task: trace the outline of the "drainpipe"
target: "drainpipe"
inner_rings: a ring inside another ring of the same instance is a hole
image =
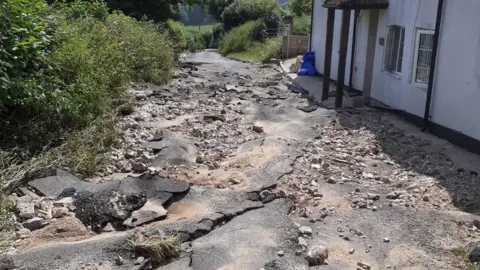
[[[309,51],[313,50],[312,49],[312,44],[313,28],[314,10],[315,4],[315,0],[312,0],[311,7],[312,12],[311,15],[311,23],[310,27],[309,44]]]
[[[361,11],[357,9],[355,10],[354,21],[353,32],[352,37],[353,35],[352,42],[351,54],[350,65],[349,84],[349,89],[352,90],[353,88],[353,77],[354,65],[355,53],[356,43],[356,39],[358,24],[358,19],[360,12]]]
[[[444,0],[438,0],[438,5],[436,18],[435,29],[433,40],[431,66],[429,75],[429,79],[427,93],[425,108],[424,115],[424,123],[422,131],[428,130],[427,129],[431,130],[430,123],[430,119],[429,121],[430,113],[431,103],[433,88],[435,71],[437,54],[438,47],[438,43],[443,11],[444,4]]]

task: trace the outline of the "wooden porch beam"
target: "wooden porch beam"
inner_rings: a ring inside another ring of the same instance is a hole
[[[346,65],[348,45],[349,32],[350,24],[350,19],[352,10],[342,10],[342,21],[341,28],[340,45],[339,62],[338,66],[336,91],[335,106],[337,108],[342,107],[344,86]]]
[[[328,11],[327,24],[326,28],[325,51],[323,79],[322,96],[322,101],[327,100],[329,91],[330,82],[331,66],[332,51],[333,41],[334,29],[335,13],[335,9],[329,7]]]

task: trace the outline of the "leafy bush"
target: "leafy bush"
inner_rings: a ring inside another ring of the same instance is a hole
[[[172,20],[168,20],[166,24],[167,31],[169,35],[175,54],[178,57],[181,52],[187,51],[194,52],[205,48],[205,42],[203,38],[203,34],[197,30],[192,28],[186,27],[183,23],[176,21]]]
[[[268,28],[274,29],[278,28],[281,18],[281,10],[276,0],[237,0],[229,5],[223,12],[222,17],[222,21],[224,25],[225,30],[229,30],[240,25],[250,21],[261,19],[263,20]]]
[[[221,39],[222,39],[225,32],[224,28],[222,24],[216,24],[211,32],[212,36],[210,40],[210,42],[208,46],[210,48],[217,48],[219,45]]]
[[[113,109],[124,96],[123,86],[132,81],[143,81],[161,84],[167,82],[172,73],[173,55],[165,36],[159,32],[156,26],[149,22],[142,22],[118,13],[102,16],[100,10],[106,10],[105,4],[100,1],[85,2],[77,1],[67,4],[56,4],[50,9],[44,6],[43,1],[13,0],[2,2],[2,20],[12,22],[2,26],[7,34],[7,42],[1,42],[1,74],[5,74],[0,94],[0,121],[4,128],[2,141],[14,139],[11,144],[28,143],[32,151],[40,150],[48,143],[55,144],[61,142],[66,132],[86,126],[96,118]],[[16,11],[12,4],[20,4],[22,9],[15,17],[19,21],[9,20]],[[29,30],[19,29],[36,22],[36,26]]]
[[[267,28],[263,20],[258,20],[256,21],[250,21],[240,26],[233,29],[224,36],[220,43],[220,53],[223,55],[227,55],[231,53],[237,52],[241,52],[247,50],[250,45],[255,41],[261,41],[263,38],[263,31]]]
[[[42,0],[5,0],[0,3],[0,30],[2,37],[0,44],[0,111],[11,105],[15,104],[18,100],[31,95],[33,90],[24,83],[24,79],[37,77],[41,76],[42,70],[48,68],[47,59],[51,51],[53,45],[52,34],[54,27],[53,23],[47,15],[47,6]]]
[[[307,15],[301,15],[303,16],[293,18],[292,33],[292,34],[297,35],[301,35],[306,36],[310,34],[311,18],[311,16]]]

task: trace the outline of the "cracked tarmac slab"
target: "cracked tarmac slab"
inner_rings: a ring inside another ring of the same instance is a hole
[[[291,206],[287,201],[280,199],[267,204],[262,208],[250,211],[235,217],[223,226],[217,228],[206,235],[197,239],[192,242],[191,260],[188,267],[185,262],[179,262],[176,269],[168,266],[159,269],[175,269],[181,270],[185,269],[206,270],[216,269],[247,270],[257,270],[264,267],[267,262],[278,258],[277,252],[281,250],[285,251],[284,259],[289,261],[293,268],[290,269],[308,269],[303,257],[296,256],[294,252],[298,235],[298,228],[286,217]]]

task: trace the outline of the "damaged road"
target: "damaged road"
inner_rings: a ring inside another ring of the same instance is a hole
[[[16,199],[17,219],[17,240],[7,256],[18,269],[236,269],[240,270],[341,269],[452,269],[463,266],[464,261],[452,256],[451,250],[477,241],[479,237],[475,215],[461,211],[463,206],[471,210],[476,204],[478,174],[462,168],[444,153],[445,146],[438,147],[422,138],[417,138],[394,126],[390,114],[375,112],[338,112],[322,108],[306,93],[291,83],[276,67],[242,63],[226,59],[212,51],[204,51],[186,58],[170,85],[162,87],[146,84],[130,91],[136,100],[135,111],[120,121],[126,136],[122,146],[111,153],[111,161],[106,170],[93,179],[80,180],[62,170],[51,176],[34,180],[20,190]],[[160,263],[154,263],[155,255],[133,253],[133,235],[138,233],[150,237],[174,237],[181,245],[181,254]]]

